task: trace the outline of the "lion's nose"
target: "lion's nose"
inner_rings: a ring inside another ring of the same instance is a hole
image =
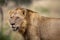
[[[15,23],[11,23],[13,29],[14,27],[15,29]]]
[[[11,23],[11,25],[15,25],[15,23]]]

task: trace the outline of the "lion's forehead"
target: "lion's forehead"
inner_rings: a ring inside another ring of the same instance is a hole
[[[23,11],[21,10],[13,10],[11,11],[10,12],[10,17],[15,17],[13,18],[19,17],[23,19],[25,17],[22,15]]]
[[[17,13],[13,13],[12,15],[11,13],[11,17],[15,16],[16,17],[20,16],[21,15]]]
[[[14,10],[10,11],[10,16],[20,16],[22,12],[21,10]]]

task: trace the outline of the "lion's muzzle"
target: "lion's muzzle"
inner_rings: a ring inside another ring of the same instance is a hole
[[[17,31],[19,28],[20,27],[17,27],[13,28],[13,31]]]
[[[20,28],[14,24],[16,23],[11,23],[11,24],[13,31],[16,31]]]

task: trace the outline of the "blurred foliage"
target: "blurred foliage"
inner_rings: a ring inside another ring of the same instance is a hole
[[[4,27],[5,26],[4,28],[3,26],[3,33],[7,31],[10,27],[8,24],[9,23],[5,23]]]
[[[4,35],[3,32],[0,32],[0,40],[11,40],[10,37],[10,35]]]
[[[5,1],[6,0],[0,0],[0,5],[4,5]]]
[[[37,7],[35,8],[38,12],[39,11],[43,13],[49,13],[49,9],[44,7]]]
[[[32,0],[13,0],[17,5],[22,4],[20,5],[24,4],[22,5],[28,5],[32,3]]]

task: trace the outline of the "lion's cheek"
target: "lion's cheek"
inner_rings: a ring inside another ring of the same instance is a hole
[[[25,30],[24,28],[20,28],[19,31],[20,33],[24,34]]]
[[[27,28],[27,22],[25,20],[21,25],[19,29],[19,32],[23,34],[26,30]]]

